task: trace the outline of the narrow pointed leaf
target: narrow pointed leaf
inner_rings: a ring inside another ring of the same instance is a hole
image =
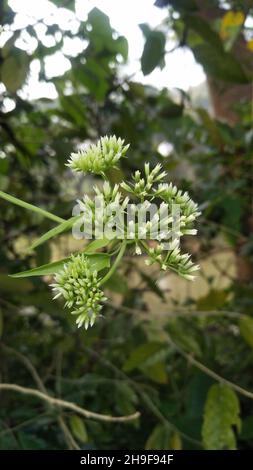
[[[61,260],[43,265],[26,271],[17,273],[9,276],[15,278],[22,278],[36,276],[43,276],[53,274],[59,272],[68,261],[70,261],[70,257]],[[88,254],[87,255],[91,264],[92,270],[99,271],[110,266],[110,257],[108,254],[100,253],[96,253]]]
[[[105,238],[102,239],[98,239],[93,241],[88,245],[84,251],[84,252],[88,254],[89,253],[93,253],[98,249],[102,248],[106,246],[112,241]]]
[[[77,215],[61,223],[57,226],[50,230],[44,234],[39,238],[31,245],[30,250],[32,250],[36,248],[50,239],[70,229],[71,229],[74,224],[81,216]]]
[[[0,197],[5,200],[12,203],[17,205],[23,208],[37,213],[45,217],[60,223],[64,222],[64,219],[61,218],[45,210],[40,208],[33,205],[6,193],[2,191],[0,191]]]

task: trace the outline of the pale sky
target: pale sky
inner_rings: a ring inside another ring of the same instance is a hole
[[[190,51],[180,49],[166,55],[166,67],[162,70],[157,68],[149,75],[144,77],[141,71],[138,72],[140,65],[139,61],[142,51],[144,42],[142,33],[138,25],[142,23],[147,23],[152,27],[157,26],[166,16],[166,9],[160,9],[154,6],[154,0],[76,0],[76,15],[67,9],[61,8],[60,13],[55,6],[46,0],[9,0],[9,4],[17,14],[14,25],[15,29],[23,27],[30,23],[35,23],[41,18],[45,18],[45,23],[49,25],[55,22],[59,23],[61,29],[77,31],[79,20],[85,20],[89,11],[95,6],[108,15],[112,26],[118,33],[123,35],[127,38],[129,45],[129,61],[125,71],[129,74],[136,72],[134,79],[157,87],[180,88],[186,90],[203,82],[205,78],[202,67],[196,63]],[[56,92],[53,84],[38,83],[39,61],[33,61],[31,65],[31,77],[21,94],[32,99],[42,97],[56,98]],[[48,76],[56,76],[62,73],[70,67],[70,62],[59,52],[47,58],[46,63],[46,71]],[[71,53],[75,54],[82,50],[83,44],[77,37],[73,41],[69,39],[65,41],[63,50],[66,54]],[[22,39],[16,43],[20,47],[32,51],[36,46],[36,39],[31,40],[23,34]],[[37,32],[43,43],[47,46],[54,46],[54,38],[46,38],[43,26],[39,26]],[[3,33],[0,39],[0,45],[9,37]],[[173,46],[173,42],[166,47]]]

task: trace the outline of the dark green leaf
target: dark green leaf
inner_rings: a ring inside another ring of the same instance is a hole
[[[138,348],[134,349],[125,363],[123,368],[125,372],[129,372],[136,368],[137,367],[142,366],[146,364],[147,360],[153,356],[165,346],[161,343],[157,342],[151,342],[140,345]]]
[[[158,65],[160,65],[164,57],[165,51],[165,45],[166,41],[163,33],[158,31],[151,31],[148,35],[145,43],[141,59],[141,66],[143,74],[146,75],[150,74]]]
[[[142,271],[140,271],[141,278],[144,280],[148,288],[153,292],[159,297],[163,300],[165,300],[164,292],[161,290],[157,283],[153,278]]]
[[[109,18],[107,15],[97,8],[95,7],[89,12],[88,17],[88,22],[92,27],[94,32],[105,37],[111,37],[111,28]]]

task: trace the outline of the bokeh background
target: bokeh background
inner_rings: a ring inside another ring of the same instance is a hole
[[[197,237],[187,237],[184,246],[202,266],[195,283],[189,283],[172,274],[161,275],[156,267],[147,269],[141,256],[137,260],[129,254],[108,287],[110,302],[104,307],[102,319],[88,331],[77,331],[72,318],[60,303],[52,302],[48,278],[11,279],[9,274],[62,258],[81,246],[68,234],[42,245],[32,253],[28,250],[33,240],[54,226],[53,222],[1,199],[0,253],[0,381],[40,390],[44,393],[71,402],[94,412],[118,416],[140,411],[141,415],[136,421],[119,423],[88,419],[71,410],[51,406],[37,398],[11,391],[0,390],[0,449],[253,449],[253,233],[253,28],[253,5],[251,0],[150,0],[127,1],[98,0],[1,0],[0,5],[0,189],[65,218],[70,217],[75,198],[92,191],[96,178],[73,177],[64,165],[71,152],[105,134],[116,134],[132,144],[127,159],[122,160],[120,172],[111,173],[112,182],[127,178],[133,170],[141,169],[147,160],[152,166],[161,162],[168,173],[168,180],[188,191],[201,208]]]

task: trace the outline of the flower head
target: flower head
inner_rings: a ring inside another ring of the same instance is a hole
[[[158,189],[154,189],[154,196],[159,197],[165,201],[170,207],[174,204],[179,205],[182,213],[187,219],[187,222],[191,222],[195,220],[201,213],[198,209],[198,205],[192,201],[188,193],[178,189],[175,185],[171,184],[163,183],[164,184],[159,184]]]
[[[165,171],[161,171],[162,169],[161,164],[157,164],[151,171],[149,163],[145,163],[144,175],[142,178],[140,170],[135,171],[132,177],[133,183],[129,183],[121,182],[121,186],[123,189],[141,199],[152,196],[153,184],[160,182],[164,179],[167,174]]]
[[[91,173],[104,175],[107,170],[116,166],[120,158],[125,155],[130,145],[124,145],[124,140],[120,138],[117,139],[115,135],[109,137],[107,136],[101,137],[97,144],[92,144],[86,149],[79,150],[77,153],[71,153],[70,159],[66,165],[74,171],[79,172]]]
[[[77,255],[73,255],[68,263],[66,263],[61,271],[55,275],[55,282],[52,286],[55,293],[55,299],[61,296],[66,300],[65,306],[72,309],[72,314],[77,316],[76,322],[79,328],[84,324],[86,329],[93,325],[102,307],[100,302],[106,299],[103,292],[99,287],[100,283],[97,276],[97,272],[92,270],[88,257],[83,254],[79,254]]]
[[[199,265],[195,265],[190,259],[190,255],[186,253],[182,254],[179,247],[179,242],[176,240],[170,243],[169,250],[164,253],[164,249],[162,244],[156,246],[156,247],[148,249],[148,257],[146,261],[147,266],[157,262],[160,264],[161,269],[165,271],[169,269],[175,272],[182,277],[188,280],[194,280],[195,278],[194,273],[199,270]]]

